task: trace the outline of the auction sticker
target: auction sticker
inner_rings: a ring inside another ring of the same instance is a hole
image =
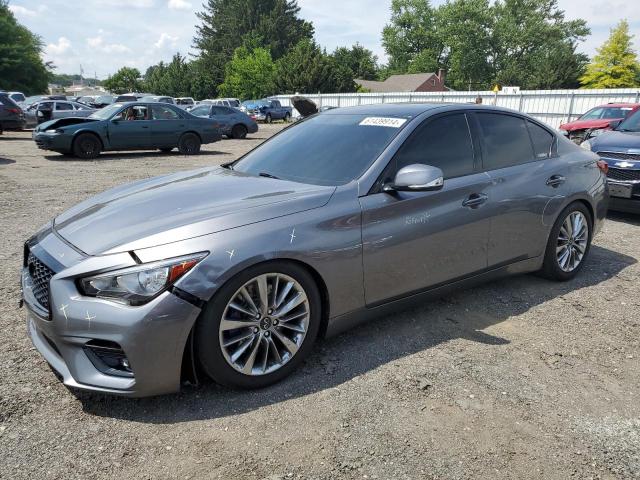
[[[382,117],[368,117],[360,122],[359,126],[375,126],[395,128],[400,128],[407,120],[402,118]]]

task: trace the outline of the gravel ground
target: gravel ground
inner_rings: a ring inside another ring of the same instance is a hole
[[[640,216],[612,215],[596,240],[586,267],[576,280],[559,285],[527,274],[451,295],[414,309],[376,320],[341,336],[321,342],[303,368],[282,383],[260,391],[240,392],[208,384],[169,396],[139,400],[72,394],[58,382],[25,335],[25,312],[18,309],[18,281],[23,241],[47,220],[86,197],[117,184],[162,173],[220,163],[234,159],[281,127],[273,124],[246,141],[225,140],[205,147],[199,156],[164,155],[157,152],[105,154],[96,161],[81,161],[36,150],[29,133],[5,133],[0,139],[0,325],[0,479],[98,478],[388,479],[543,478],[547,479],[640,478]]]

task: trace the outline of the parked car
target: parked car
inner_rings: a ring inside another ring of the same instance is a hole
[[[165,96],[144,96],[139,99],[139,100],[143,102],[155,102],[171,104],[175,104],[173,97]]]
[[[115,97],[111,95],[101,95],[96,98],[92,104],[93,107],[100,109],[112,104],[115,102]]]
[[[46,100],[31,104],[25,111],[26,128],[33,128],[40,123],[54,119],[73,117],[87,117],[92,114],[97,110],[85,104],[70,101],[54,100]]]
[[[197,106],[190,110],[191,115],[210,118],[216,121],[220,126],[222,134],[235,139],[244,139],[248,133],[256,133],[258,130],[258,124],[246,114],[234,108],[225,106],[209,105],[206,104]]]
[[[640,110],[622,121],[616,119],[609,124],[610,130],[601,130],[592,132],[591,137],[580,145],[584,148],[594,152],[609,165],[607,175],[611,200],[608,208],[614,210],[635,213],[640,213]]]
[[[216,382],[243,388],[265,387],[289,375],[309,354],[318,336],[334,334],[369,316],[388,312],[451,290],[509,274],[538,271],[548,278],[563,281],[575,277],[586,263],[592,238],[601,228],[607,209],[607,188],[602,161],[529,116],[501,108],[458,104],[383,104],[331,110],[305,119],[277,134],[235,162],[128,183],[87,200],[61,214],[31,238],[25,246],[22,285],[29,334],[35,346],[67,386],[127,396],[143,396],[178,391],[182,375],[197,362]]]
[[[20,130],[24,128],[25,122],[24,113],[20,106],[16,102],[12,100],[8,93],[4,92],[0,92],[0,134],[2,134],[4,130]]]
[[[216,99],[205,99],[199,103],[206,104],[225,106],[235,108],[239,108],[241,104],[239,99],[235,98],[220,98]]]
[[[274,120],[282,119],[286,122],[290,121],[292,114],[292,107],[283,107],[278,100],[263,99],[261,100],[251,100],[241,103],[244,108],[240,108],[252,118],[255,120],[270,123]]]
[[[179,97],[175,99],[175,104],[187,110],[190,110],[194,105],[195,107],[195,100],[191,97]]]
[[[137,101],[144,97],[145,96],[144,94],[128,93],[127,94],[123,94],[116,97],[113,103],[133,102]]]
[[[20,103],[25,101],[26,97],[25,97],[24,93],[15,91],[11,92],[7,92],[9,96],[15,103],[20,104]]]
[[[177,147],[181,154],[190,155],[199,153],[201,145],[220,140],[221,134],[217,123],[208,119],[196,117],[173,105],[162,103],[131,102],[122,104],[116,103],[95,112],[86,118],[66,118],[42,123],[33,131],[33,138],[39,148],[64,153],[71,153],[79,158],[87,159],[96,158],[102,151],[141,150],[159,149],[164,152],[168,152]]]
[[[593,108],[581,116],[576,120],[562,125],[558,128],[567,132],[570,139],[579,144],[588,137],[591,131],[601,129],[609,129],[609,122],[616,120],[622,120],[636,111],[640,108],[640,104],[636,103],[611,103]]]

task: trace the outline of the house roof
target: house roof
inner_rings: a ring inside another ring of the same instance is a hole
[[[427,81],[437,75],[434,73],[420,73],[416,74],[394,75],[389,77],[383,82],[357,79],[354,81],[363,87],[370,90],[375,93],[392,92],[408,92],[415,91]]]

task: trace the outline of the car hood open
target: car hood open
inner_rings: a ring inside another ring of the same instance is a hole
[[[217,167],[179,173],[140,181],[110,190],[89,199],[73,207],[56,218],[53,227],[59,235],[77,248],[90,255],[108,254],[145,248],[187,239],[320,207],[327,203],[336,187],[318,186],[262,177],[256,177],[222,168]]]
[[[85,117],[68,117],[44,122],[38,126],[35,130],[37,132],[60,128],[71,125],[83,123],[90,123],[95,122],[100,120],[96,119],[93,119]]]

